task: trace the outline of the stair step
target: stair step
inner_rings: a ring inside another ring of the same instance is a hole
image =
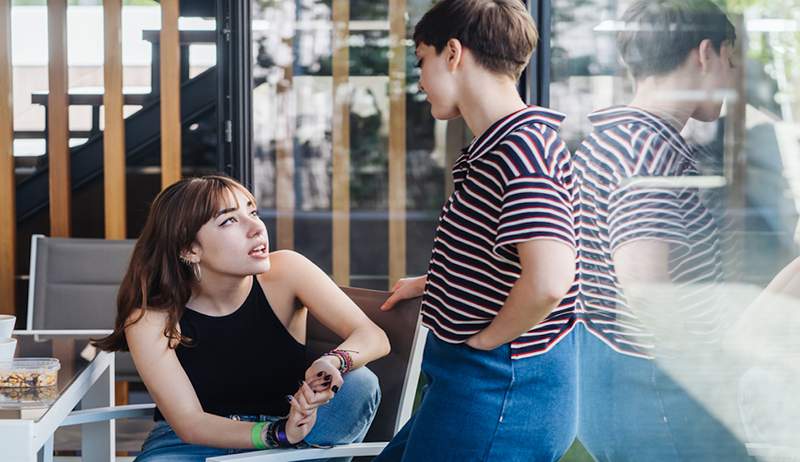
[[[205,44],[215,44],[217,37],[217,31],[212,29],[210,30],[179,30],[179,41],[180,45]],[[160,30],[142,30],[142,39],[154,44],[160,42]]]
[[[68,105],[86,105],[93,106],[102,105],[103,101],[104,91],[103,87],[77,87],[69,89]],[[125,105],[130,105],[141,106],[148,102],[152,97],[150,87],[136,86],[138,87],[127,87],[123,88],[123,101]],[[48,105],[48,91],[36,91],[31,94],[31,103],[41,105]]]

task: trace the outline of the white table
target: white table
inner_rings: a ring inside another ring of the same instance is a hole
[[[0,452],[4,462],[21,462],[52,461],[54,431],[66,422],[70,413],[80,404],[80,409],[103,408],[114,406],[114,354],[97,350],[94,354],[88,356],[84,348],[90,338],[96,338],[108,333],[104,331],[15,331],[13,335],[18,341],[16,357],[56,357],[61,362],[55,399],[41,405],[39,410],[23,409],[26,405],[15,406],[8,396],[9,389],[0,389],[0,394],[5,393],[5,399],[0,402]],[[115,459],[115,429],[113,420],[82,424],[82,462],[107,462]]]

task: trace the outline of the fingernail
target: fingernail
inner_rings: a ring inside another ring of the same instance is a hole
[[[335,393],[337,393],[339,389],[339,387],[335,385],[330,389]]]
[[[317,374],[317,377],[321,377],[324,373],[325,372],[321,371]]]

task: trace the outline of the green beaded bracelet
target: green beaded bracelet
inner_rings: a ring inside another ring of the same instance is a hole
[[[268,447],[264,440],[263,440],[261,436],[262,430],[267,424],[266,422],[258,422],[252,427],[251,434],[251,441],[255,449],[267,449]]]

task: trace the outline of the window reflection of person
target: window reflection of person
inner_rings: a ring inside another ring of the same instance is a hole
[[[691,397],[664,366],[664,362],[688,364],[690,359],[716,342],[724,314],[708,289],[723,281],[724,267],[719,221],[701,191],[697,154],[680,133],[689,120],[713,121],[719,118],[723,101],[719,93],[732,86],[735,31],[725,14],[709,0],[668,0],[656,2],[642,0],[634,2],[623,15],[618,41],[620,53],[635,82],[635,96],[629,105],[604,109],[590,115],[594,130],[576,152],[575,161],[580,180],[579,265],[581,284],[581,327],[577,331],[580,355],[579,440],[600,461],[746,460],[746,451],[733,434],[712,415],[706,404]]]

